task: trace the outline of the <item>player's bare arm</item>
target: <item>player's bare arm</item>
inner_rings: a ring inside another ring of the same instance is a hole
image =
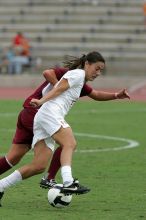
[[[43,75],[46,80],[53,85],[55,85],[58,81],[58,80],[55,73],[54,69],[48,69],[43,71]]]
[[[58,96],[69,88],[69,84],[67,79],[62,79],[55,88],[54,86],[53,89],[50,91],[44,96],[39,100],[37,99],[32,99],[30,103],[30,104],[35,107],[40,106],[51,99],[52,99]]]
[[[122,99],[126,98],[130,99],[130,97],[126,89],[121,90],[118,92],[114,93],[102,91],[100,91],[93,89],[89,95],[88,96],[93,99],[97,101],[105,101],[117,99]]]

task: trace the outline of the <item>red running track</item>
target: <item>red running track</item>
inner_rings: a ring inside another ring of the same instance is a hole
[[[32,88],[0,88],[0,97],[1,101],[3,98],[3,100],[8,99],[6,100],[11,99],[17,100],[22,99],[23,99],[27,98],[29,95],[33,93],[34,89]],[[130,93],[131,99],[131,101],[146,101],[146,88],[144,87],[141,88],[132,93]],[[115,91],[116,93],[117,89],[116,91],[113,89],[101,89],[104,91]]]

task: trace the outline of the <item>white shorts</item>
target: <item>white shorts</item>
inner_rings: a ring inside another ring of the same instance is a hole
[[[61,127],[65,128],[70,127],[68,123],[61,117],[55,117],[52,115],[46,114],[46,116],[40,112],[39,112],[35,115],[34,122],[34,126],[33,130],[34,134],[32,145],[32,149],[38,141],[43,140],[44,140],[48,148],[49,147],[54,152],[55,142],[52,137],[52,135],[56,133]]]

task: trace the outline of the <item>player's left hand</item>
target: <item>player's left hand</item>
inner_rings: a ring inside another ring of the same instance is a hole
[[[116,95],[118,99],[122,99],[126,98],[130,99],[130,97],[126,89],[124,89],[118,92],[117,93]]]
[[[30,105],[34,107],[38,107],[42,105],[41,101],[38,99],[33,99],[30,101]]]

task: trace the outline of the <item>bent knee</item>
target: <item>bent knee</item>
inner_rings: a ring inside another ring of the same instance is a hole
[[[69,148],[70,148],[74,151],[76,149],[76,145],[77,145],[76,141],[74,141],[64,144],[64,146],[62,147]]]
[[[77,142],[75,141],[74,140],[73,149],[74,150],[75,150],[77,146]]]

